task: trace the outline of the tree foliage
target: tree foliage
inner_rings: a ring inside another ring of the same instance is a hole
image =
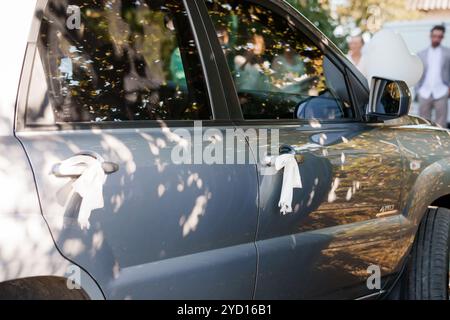
[[[330,4],[331,0],[286,0],[311,21],[328,37],[334,42],[344,51],[346,50],[346,38],[350,35],[357,33],[374,33],[382,28],[383,24],[390,21],[416,19],[420,17],[420,13],[413,11],[407,9],[407,1],[403,0],[349,0],[343,1],[332,11]]]
[[[387,1],[373,0],[348,0],[337,8],[337,14],[339,18],[339,23],[348,28],[359,28],[363,32],[368,32],[373,33],[379,30],[383,25],[386,22],[398,20],[406,20],[417,19],[421,13],[407,9],[407,1],[403,0],[391,0]]]
[[[329,38],[342,49],[345,49],[346,43],[345,39],[345,35],[336,36],[334,32],[338,26],[339,22],[337,18],[333,16],[331,11],[330,4],[329,0],[287,0],[287,2],[294,6],[297,9],[307,18]]]

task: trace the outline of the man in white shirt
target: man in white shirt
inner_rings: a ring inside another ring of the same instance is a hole
[[[443,46],[441,44],[445,34],[445,27],[441,25],[437,25],[431,31],[431,47],[417,54],[421,59],[425,67],[424,74],[416,88],[419,98],[420,112],[420,116],[427,119],[431,119],[432,110],[434,109],[436,113],[436,123],[442,127],[447,128],[448,101],[449,97],[450,79],[450,49]]]

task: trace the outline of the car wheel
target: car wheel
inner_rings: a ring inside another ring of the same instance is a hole
[[[407,293],[406,298],[413,300],[447,300],[449,297],[449,254],[450,232],[450,210],[442,208],[429,208],[420,226],[412,251],[408,267],[407,282]]]

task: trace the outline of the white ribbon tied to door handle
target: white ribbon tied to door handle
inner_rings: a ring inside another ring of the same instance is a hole
[[[292,206],[293,198],[293,194],[294,188],[302,188],[302,182],[299,167],[296,158],[294,154],[284,154],[279,156],[270,158],[270,164],[278,171],[284,168],[282,188],[279,202],[280,212],[284,215],[288,214],[293,212]]]
[[[79,172],[80,175],[72,185],[74,192],[78,193],[82,199],[79,211],[78,222],[82,229],[90,229],[90,217],[93,210],[104,208],[103,190],[103,186],[106,181],[107,176],[103,168],[102,163],[104,162],[102,158],[98,159],[85,155],[77,155],[60,163],[59,168],[59,172],[63,174],[71,175],[75,168],[81,168]]]

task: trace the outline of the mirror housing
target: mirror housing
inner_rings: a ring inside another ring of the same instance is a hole
[[[399,118],[403,116],[408,115],[412,101],[412,96],[408,86],[404,81],[393,80],[376,77],[372,78],[369,102],[368,108],[365,115],[367,122],[381,121]]]

